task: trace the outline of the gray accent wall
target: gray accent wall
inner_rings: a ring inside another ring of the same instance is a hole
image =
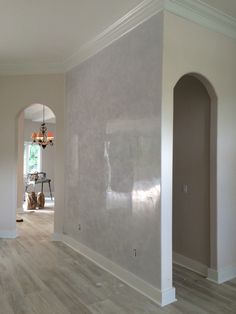
[[[163,15],[159,14],[144,23],[114,43],[66,74],[66,104],[65,121],[66,125],[65,188],[65,210],[63,232],[83,244],[92,249],[157,287],[161,287],[160,232],[160,217],[161,121],[162,39],[163,27]]]

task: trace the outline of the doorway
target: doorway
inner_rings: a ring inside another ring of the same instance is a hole
[[[18,117],[18,150],[17,173],[17,214],[29,213],[31,209],[38,213],[41,211],[54,211],[54,181],[55,173],[54,169],[56,153],[54,145],[47,144],[44,150],[38,143],[33,143],[32,134],[39,134],[41,125],[44,119],[47,129],[47,134],[55,135],[55,127],[56,119],[54,114],[48,106],[43,106],[43,104],[33,104],[22,110]],[[33,197],[31,199],[32,203],[36,202],[36,197],[38,196],[36,208],[30,208],[26,198],[33,193]]]
[[[214,241],[214,228],[212,225],[214,212],[214,160],[215,156],[213,119],[212,100],[210,95],[205,85],[199,78],[194,75],[189,74],[183,76],[176,84],[174,90],[174,116],[173,139],[173,262],[181,265],[205,276],[207,276],[208,269],[212,266],[214,257],[213,251]]]

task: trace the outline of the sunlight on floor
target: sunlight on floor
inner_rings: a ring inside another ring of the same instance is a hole
[[[47,210],[54,211],[54,199],[53,197],[52,201],[50,197],[45,197],[45,205],[43,209],[36,209],[38,208],[31,210],[27,209],[27,205],[26,200],[23,204],[23,208],[24,212],[37,211],[41,211],[45,212]]]

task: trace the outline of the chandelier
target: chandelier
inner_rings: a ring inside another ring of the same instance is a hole
[[[53,145],[53,141],[54,137],[53,132],[47,130],[47,128],[45,122],[45,107],[43,104],[43,120],[40,127],[39,132],[33,132],[31,136],[33,143],[37,144],[43,148],[44,150],[47,146],[48,145]]]

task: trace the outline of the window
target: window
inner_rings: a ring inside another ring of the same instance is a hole
[[[24,175],[27,175],[27,173],[41,172],[41,153],[40,146],[38,145],[33,144],[30,142],[24,142]]]

